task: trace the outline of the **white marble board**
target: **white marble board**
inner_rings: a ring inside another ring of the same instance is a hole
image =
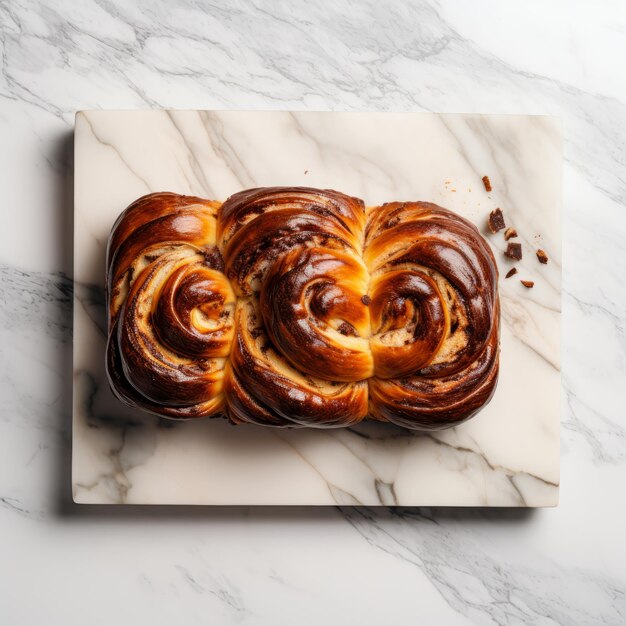
[[[543,116],[406,113],[352,113],[209,111],[90,111],[77,113],[75,130],[73,498],[77,503],[303,505],[552,506],[558,503],[559,467],[562,129],[559,119]],[[477,417],[454,429],[423,436],[385,425],[363,424],[350,430],[277,430],[251,426],[232,427],[222,419],[177,423],[160,420],[123,406],[109,391],[104,372],[105,327],[104,285],[106,239],[116,216],[134,199],[148,192],[169,191],[220,199],[249,186],[302,185],[336,189],[363,198],[368,205],[393,200],[429,200],[461,213],[479,226],[494,249],[501,272],[502,331],[500,380],[493,400]],[[484,229],[488,213],[498,205],[519,232],[525,254],[516,277],[503,279],[511,264],[503,255],[503,234],[491,235]],[[533,251],[540,247],[549,254],[548,266],[540,265]],[[480,179],[488,174],[494,190],[487,194]],[[518,279],[534,280],[535,287],[527,291]]]

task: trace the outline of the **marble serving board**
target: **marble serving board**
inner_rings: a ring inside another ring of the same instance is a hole
[[[453,114],[205,111],[86,111],[76,115],[75,162],[73,497],[77,503],[303,505],[552,506],[558,503],[559,476],[562,129],[559,120],[544,116],[470,115]],[[499,264],[502,317],[500,380],[493,400],[479,415],[454,429],[423,435],[384,424],[364,423],[354,428],[324,431],[311,429],[279,430],[246,425],[235,427],[220,418],[175,423],[126,408],[110,393],[104,371],[106,324],[104,302],[105,248],[112,222],[131,201],[149,192],[170,191],[221,200],[240,189],[274,185],[302,185],[336,189],[362,198],[369,205],[395,200],[431,200],[463,215],[476,223],[492,246]],[[492,235],[485,229],[488,213],[501,206],[508,224],[516,227],[525,252],[517,275],[507,281],[503,276],[513,264],[505,258],[503,233]],[[540,265],[534,253],[539,246],[549,254],[549,264]],[[480,180],[484,174],[490,177],[494,190],[488,194]],[[533,290],[521,286],[519,278],[535,281]]]

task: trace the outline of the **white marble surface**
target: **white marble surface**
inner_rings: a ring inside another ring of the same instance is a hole
[[[559,479],[562,135],[560,119],[545,116],[322,112],[154,111],[84,111],[77,114],[75,132],[74,265],[74,311],[73,496],[76,503],[107,504],[338,504],[450,506],[552,506],[557,504]],[[159,420],[125,407],[111,394],[104,370],[106,313],[103,301],[106,243],[111,226],[126,206],[146,192],[171,191],[222,200],[245,187],[299,185],[338,189],[373,205],[396,199],[430,200],[457,212],[477,225],[492,247],[500,269],[499,291],[502,310],[500,374],[494,398],[476,417],[455,428],[425,435],[390,426],[370,423],[339,430],[280,430],[246,425],[235,428],[221,420],[196,420],[183,424]],[[502,206],[508,223],[516,227],[526,255],[517,265],[504,257],[504,234],[491,235],[486,226],[489,212]],[[534,254],[539,246],[548,253],[549,263],[543,267]],[[494,189],[487,193],[481,179],[488,171]],[[519,274],[508,281],[504,274],[515,264]],[[534,280],[536,286],[530,291],[518,279]]]
[[[228,7],[202,3],[28,2],[8,0],[0,5],[0,123],[4,228],[0,232],[0,375],[3,405],[0,417],[1,622],[10,624],[213,623],[283,624],[325,622],[479,624],[623,624],[626,616],[626,557],[622,531],[626,521],[625,331],[626,151],[626,6],[621,2],[429,3],[425,4],[375,3],[230,3]],[[243,508],[79,507],[70,503],[69,448],[71,401],[71,293],[67,276],[71,267],[71,132],[75,110],[95,108],[144,108],[150,106],[189,108],[240,108],[458,111],[492,113],[541,113],[562,116],[565,134],[562,461],[560,507],[538,511],[469,509]]]

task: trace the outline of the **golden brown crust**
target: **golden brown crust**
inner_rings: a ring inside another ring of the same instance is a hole
[[[430,430],[455,425],[474,414],[491,399],[498,378],[499,312],[496,263],[489,247],[472,223],[436,205],[422,202],[390,203],[366,210],[361,200],[327,189],[272,187],[247,190],[233,195],[223,203],[165,193],[148,195],[132,204],[117,221],[109,239],[107,284],[110,327],[107,365],[111,384],[121,399],[166,417],[186,418],[225,412],[233,423],[249,422],[271,426],[339,427],[354,424],[368,416],[409,428]]]
[[[272,187],[246,190],[235,194],[226,200],[221,208],[218,224],[218,244],[224,256],[228,276],[231,280],[238,295],[247,295],[260,290],[265,278],[265,273],[275,260],[293,248],[317,246],[327,249],[350,250],[358,254],[361,247],[365,216],[363,201],[334,191],[300,187]]]
[[[368,309],[361,299],[368,291],[368,272],[357,256],[334,250],[330,251],[322,248],[297,248],[284,255],[269,269],[260,294],[260,306],[265,328],[274,346],[298,369],[313,376],[332,381],[349,382],[367,379],[373,375],[373,360],[369,345],[370,323]]]
[[[223,272],[223,263],[216,245],[216,214],[220,204],[198,198],[162,193],[145,196],[129,206],[114,226],[109,242],[107,288],[109,307],[109,336],[107,350],[107,371],[114,391],[123,401],[167,417],[186,418],[213,414],[223,409],[223,371],[233,340],[235,297],[230,284]]]
[[[225,387],[229,416],[235,423],[246,422],[275,426],[305,426],[329,428],[352,425],[360,421],[367,415],[368,407],[367,381],[337,383],[314,378],[299,371],[273,346],[264,328],[256,295],[238,300],[236,313],[237,333],[226,376]]]
[[[231,196],[222,206],[218,223],[218,239],[224,255],[227,274],[240,298],[237,311],[237,335],[226,380],[228,410],[232,420],[279,425],[303,425],[323,427],[346,426],[362,420],[368,412],[368,391],[366,379],[373,374],[373,362],[368,340],[370,329],[368,308],[360,299],[367,294],[368,274],[361,258],[365,213],[363,202],[335,191],[300,188],[263,188],[244,191]]]
[[[377,418],[402,426],[430,430],[452,426],[470,417],[490,400],[498,380],[499,310],[497,288],[498,270],[491,250],[474,225],[460,216],[431,203],[415,202],[399,203],[394,201],[376,208],[370,212],[366,233],[365,259],[372,277],[372,344],[376,365],[376,376],[369,381],[371,413]]]

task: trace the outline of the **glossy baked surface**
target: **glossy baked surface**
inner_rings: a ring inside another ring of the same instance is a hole
[[[432,430],[454,426],[474,414],[491,399],[498,375],[499,331],[498,271],[489,247],[471,222],[432,203],[390,203],[366,209],[362,200],[329,190],[277,187],[252,189],[234,194],[223,203],[166,193],[149,194],[131,204],[115,223],[109,241],[107,287],[109,318],[107,369],[114,393],[127,403],[173,419],[225,414],[234,423],[247,422],[275,426],[339,427],[352,425],[368,417],[414,429]]]

